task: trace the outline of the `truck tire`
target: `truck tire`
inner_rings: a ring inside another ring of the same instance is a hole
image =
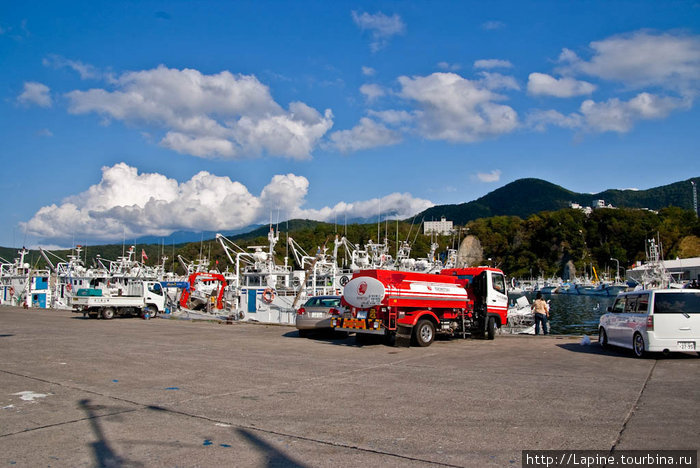
[[[399,347],[409,347],[411,343],[412,339],[412,328],[400,325],[397,328],[394,346]]]
[[[434,340],[435,336],[435,326],[431,320],[425,319],[420,319],[414,328],[414,342],[416,346],[423,347],[427,347],[431,345]]]
[[[148,313],[150,318],[154,318],[156,317],[158,313],[158,309],[153,305],[148,305],[143,312]]]
[[[364,345],[369,343],[371,339],[371,335],[363,333],[356,333],[355,336],[355,344],[358,345]]]
[[[113,318],[115,314],[115,310],[113,308],[109,307],[107,308],[102,309],[101,316],[104,319],[109,320]]]
[[[490,317],[487,319],[485,339],[490,340],[494,340],[496,332],[496,322],[494,317]]]

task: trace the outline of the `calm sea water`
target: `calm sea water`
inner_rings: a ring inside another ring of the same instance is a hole
[[[545,300],[550,300],[550,326],[552,334],[597,334],[599,318],[607,311],[607,307],[613,304],[615,297],[597,296],[585,296],[553,294],[543,296]],[[526,294],[531,303],[534,299],[534,294]],[[511,300],[517,299],[514,295]]]

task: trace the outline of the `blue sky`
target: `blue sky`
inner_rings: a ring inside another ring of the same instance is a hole
[[[700,88],[700,3],[691,1],[313,2],[109,2],[0,2],[0,59],[4,75],[0,85],[0,137],[4,179],[0,191],[0,245],[70,246],[74,243],[101,243],[146,235],[167,236],[171,231],[230,230],[271,219],[307,218],[331,221],[385,213],[406,218],[434,204],[468,202],[521,177],[539,177],[578,192],[596,192],[611,188],[651,188],[698,175],[698,92]]]

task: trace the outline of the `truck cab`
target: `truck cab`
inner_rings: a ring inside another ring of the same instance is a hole
[[[501,327],[507,323],[507,318],[508,300],[505,275],[501,270],[495,268],[485,267],[471,267],[469,268],[447,269],[441,270],[441,275],[455,276],[462,282],[463,286],[467,289],[474,301],[474,307],[475,311],[482,312],[487,321],[484,325],[490,333],[488,320],[493,318],[495,327]]]

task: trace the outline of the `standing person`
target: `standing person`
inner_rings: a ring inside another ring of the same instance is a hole
[[[542,297],[541,292],[537,292],[536,298],[531,307],[534,312],[535,322],[535,334],[539,336],[540,323],[542,323],[543,332],[544,336],[548,334],[548,330],[547,325],[549,313],[549,307],[546,301]]]

